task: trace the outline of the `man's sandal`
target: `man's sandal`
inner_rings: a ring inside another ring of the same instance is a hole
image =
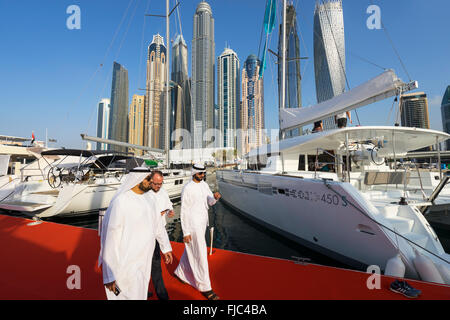
[[[203,296],[209,300],[218,300],[220,299],[219,296],[216,295],[213,290],[209,290],[211,291],[201,292]]]

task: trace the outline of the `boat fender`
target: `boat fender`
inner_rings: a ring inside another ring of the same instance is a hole
[[[450,285],[450,268],[445,265],[441,264],[439,264],[436,266],[445,283],[445,284]]]
[[[399,254],[396,254],[396,255],[388,260],[386,266],[385,271],[385,275],[394,277],[403,278],[404,278],[405,272],[405,265],[402,260]]]
[[[414,248],[415,257],[413,261],[415,267],[422,280],[429,282],[433,282],[437,283],[444,284],[444,281],[441,276],[439,272],[434,264],[431,259],[421,254]]]

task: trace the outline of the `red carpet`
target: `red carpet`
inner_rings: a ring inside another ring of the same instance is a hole
[[[0,265],[0,299],[106,299],[102,283],[101,271],[97,266],[99,247],[99,238],[96,230],[92,230],[45,222],[34,226],[28,226],[30,220],[0,215],[0,254],[2,261]],[[349,299],[354,300],[377,299],[408,299],[400,295],[388,290],[392,278],[382,276],[380,290],[369,290],[366,285],[369,274],[353,271],[310,264],[306,265],[297,264],[292,261],[251,255],[216,249],[209,261],[212,287],[221,298],[227,300],[287,300],[310,299]],[[163,267],[163,276],[170,298],[185,300],[204,299],[202,295],[190,286],[181,283],[172,276],[184,249],[184,244],[172,242],[175,263]],[[420,299],[450,299],[450,286],[407,280],[414,287],[423,291]],[[70,290],[67,285],[73,283],[74,271],[68,272],[69,266],[79,266],[81,288]]]

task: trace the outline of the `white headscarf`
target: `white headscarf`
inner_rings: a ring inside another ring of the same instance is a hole
[[[120,195],[128,191],[134,187],[142,182],[151,172],[150,168],[144,167],[136,167],[129,172],[126,176],[125,179],[121,184],[119,188],[112,198],[110,204]],[[101,233],[101,247],[98,262],[98,266],[102,265],[103,247],[106,237],[106,229],[109,222],[109,212],[111,209],[110,205],[107,210],[103,219]]]
[[[149,174],[150,176],[151,170],[147,167],[137,167],[133,169],[132,169],[126,176],[124,181],[121,184],[119,188],[112,198],[111,202],[116,199],[119,195],[131,189],[142,182]]]
[[[206,168],[201,164],[197,163],[193,165],[191,172],[191,176],[193,176],[198,173],[205,172],[206,172]]]

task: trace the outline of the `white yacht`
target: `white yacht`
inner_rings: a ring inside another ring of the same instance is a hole
[[[434,200],[445,187],[449,178],[439,171],[424,173],[409,167],[399,165],[398,161],[409,152],[440,143],[450,138],[448,134],[434,130],[393,126],[372,126],[335,129],[287,139],[252,150],[246,155],[248,170],[217,170],[217,182],[224,201],[245,215],[288,238],[361,270],[375,264],[385,271],[391,260],[398,256],[405,268],[404,277],[450,284],[450,255],[445,252],[437,236],[423,215],[424,208],[432,206]],[[297,109],[284,109],[280,111],[281,129],[303,125],[392,96],[416,87],[417,83],[405,84],[390,70],[360,86],[315,106]],[[427,267],[422,268],[417,260],[426,261]],[[435,277],[427,276],[431,269]]]
[[[22,168],[20,176],[3,187],[0,192],[3,196],[0,200],[0,209],[24,213],[39,217],[48,217],[58,215],[70,215],[97,210],[108,205],[111,197],[120,184],[121,179],[126,169],[126,161],[134,161],[128,166],[133,167],[139,165],[133,157],[122,155],[113,155],[107,152],[101,151],[64,149],[50,150],[42,152],[36,161]]]
[[[0,200],[0,209],[23,213],[40,218],[56,216],[73,216],[97,211],[108,207],[113,196],[121,184],[122,180],[129,170],[142,164],[144,160],[127,155],[115,154],[105,151],[61,149],[42,152],[41,157],[28,167],[24,167],[21,174],[22,178],[16,183],[11,182],[10,187],[3,191],[7,195]],[[183,170],[162,170],[164,177],[164,187],[173,201],[180,197],[182,187],[188,181],[189,175]]]
[[[80,160],[79,156],[67,156],[51,154],[46,154],[47,149],[36,147],[17,147],[13,150],[9,147],[12,157],[19,155],[23,158],[25,157],[29,160],[23,162],[10,161],[11,174],[0,176],[0,202],[3,201],[15,193],[23,193],[49,191],[53,189],[51,187],[47,182],[49,170],[54,166],[63,164],[75,166]]]

